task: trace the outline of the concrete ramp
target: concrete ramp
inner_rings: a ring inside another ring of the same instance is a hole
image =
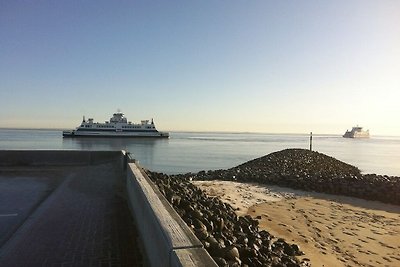
[[[0,173],[0,266],[140,266],[142,262],[137,239],[137,232],[126,201],[124,185],[125,178],[122,164],[124,157],[123,152],[103,152],[51,151],[8,151],[0,154],[1,164]]]
[[[200,242],[163,196],[158,189],[136,163],[123,151],[91,151],[35,150],[33,151],[0,151],[0,266],[152,266],[160,267],[201,266],[217,266]]]

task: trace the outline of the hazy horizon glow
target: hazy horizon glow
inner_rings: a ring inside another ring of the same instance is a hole
[[[400,112],[400,1],[338,1],[200,1],[121,1],[117,3],[108,1],[39,1],[0,1],[0,127],[35,128],[75,128],[84,115],[100,122],[107,120],[118,108],[133,122],[154,118],[159,130],[288,133],[325,133],[340,134],[358,124],[370,130],[372,135],[400,135],[398,119]]]

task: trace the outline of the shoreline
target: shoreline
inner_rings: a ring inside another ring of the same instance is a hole
[[[400,205],[400,195],[397,194],[400,190],[400,177],[394,176],[371,174],[362,174],[359,168],[322,153],[317,152],[304,149],[284,149],[244,163],[235,167],[226,170],[204,171],[199,172],[191,176],[187,173],[186,177],[196,180],[227,180],[243,182],[253,182],[265,184],[272,184],[280,186],[293,188],[299,190],[312,191],[329,194],[340,195],[378,201],[391,204]]]
[[[351,197],[311,192],[276,186],[263,185],[255,183],[243,183],[216,180],[212,181],[191,181],[209,196],[216,196],[233,207],[238,215],[249,215],[258,220],[260,229],[267,230],[273,235],[285,238],[289,242],[293,242],[300,245],[301,250],[306,253],[300,259],[310,259],[312,266],[374,266],[378,265],[393,266],[400,266],[400,245],[397,240],[400,240],[400,206]]]

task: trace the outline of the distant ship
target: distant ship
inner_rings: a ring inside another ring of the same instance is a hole
[[[352,127],[352,129],[351,131],[347,130],[343,136],[343,137],[348,138],[369,138],[369,130],[364,131],[363,129],[362,131],[362,127],[356,126],[358,127]]]
[[[170,133],[166,132],[159,132],[156,128],[153,119],[149,123],[149,120],[142,120],[141,123],[136,124],[128,121],[127,120],[122,112],[118,111],[119,112],[114,113],[111,119],[103,123],[94,122],[92,117],[87,120],[86,121],[84,116],[80,125],[75,130],[63,131],[63,137],[149,137],[168,138]]]

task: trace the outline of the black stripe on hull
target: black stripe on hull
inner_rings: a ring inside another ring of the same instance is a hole
[[[96,135],[78,135],[67,133],[69,134],[63,134],[63,137],[66,138],[169,138],[169,135],[127,135],[104,135],[100,134]]]

